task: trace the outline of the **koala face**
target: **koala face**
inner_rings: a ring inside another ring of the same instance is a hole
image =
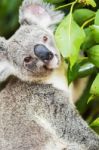
[[[10,62],[14,67],[15,73],[19,78],[27,80],[38,80],[48,76],[52,73],[54,69],[55,69],[59,66],[60,62],[60,56],[57,48],[55,44],[53,33],[49,30],[42,28],[36,25],[23,25],[15,34],[15,35],[11,37],[11,38],[8,42],[8,58]]]
[[[53,29],[58,21],[59,21],[63,18],[63,14],[59,11],[57,12],[53,11],[54,7],[50,5],[44,3],[40,0],[36,1],[37,0],[24,0],[21,9],[20,7],[20,12],[19,17],[20,27],[16,32],[8,41],[4,41],[3,39],[3,44],[1,39],[0,45],[2,45],[3,45],[1,49],[5,49],[3,48],[5,44],[6,46],[5,51],[6,55],[3,55],[2,62],[1,60],[0,64],[6,67],[1,67],[0,74],[2,73],[2,75],[0,75],[1,81],[3,77],[6,78],[10,75],[12,75],[16,76],[22,80],[29,81],[39,81],[45,78],[49,77],[49,76],[53,71],[54,70],[58,68],[60,64],[60,57],[59,52],[56,46],[54,38]]]

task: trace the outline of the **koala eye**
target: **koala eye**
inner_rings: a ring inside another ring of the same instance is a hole
[[[43,36],[43,40],[45,43],[48,39],[48,37],[47,36]]]
[[[27,63],[31,62],[33,58],[30,56],[24,58],[24,62]]]

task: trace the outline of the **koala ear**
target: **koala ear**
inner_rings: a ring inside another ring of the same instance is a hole
[[[43,0],[24,0],[20,9],[19,18],[20,25],[21,24],[26,24],[24,23],[31,24],[35,24],[40,25],[44,27],[48,27],[54,25],[55,25],[61,21],[64,16],[64,14],[60,11],[55,11],[54,8],[55,10],[54,6],[43,2]]]
[[[11,68],[13,68],[10,64],[8,60],[7,47],[7,43],[5,39],[1,37],[0,38],[0,82],[3,82],[4,81],[11,75],[13,71],[12,72],[13,69]]]

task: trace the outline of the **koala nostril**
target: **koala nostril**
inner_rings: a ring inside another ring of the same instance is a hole
[[[53,59],[54,55],[53,57],[53,53],[48,50],[44,45],[40,44],[39,45],[35,45],[34,50],[35,55],[40,59],[45,62],[45,61],[49,61]]]
[[[47,60],[52,60],[53,58],[53,53],[52,52],[48,52],[47,55]]]

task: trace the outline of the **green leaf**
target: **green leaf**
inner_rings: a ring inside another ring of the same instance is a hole
[[[73,19],[71,12],[69,15],[67,15],[58,27],[55,34],[56,42],[59,49],[63,57],[66,58],[70,61],[70,66],[72,67],[74,65],[78,58],[79,50],[80,52],[80,47],[83,41],[84,41],[85,35],[84,30],[79,27]]]
[[[99,127],[99,117],[89,125],[92,126],[90,127],[97,126]]]
[[[86,21],[95,16],[95,12],[91,10],[87,9],[76,9],[73,14],[74,20],[80,25],[81,25]]]
[[[90,95],[90,97],[88,99],[87,104],[91,103],[89,102],[92,101],[94,99],[95,99],[96,96],[94,95]]]
[[[97,70],[94,64],[93,64],[89,62],[84,62],[86,63],[83,63],[80,67],[78,71],[78,77],[85,77],[92,74],[92,73],[96,73],[97,71]]]
[[[90,28],[85,29],[86,37],[84,42],[82,46],[82,49],[85,50],[86,50],[97,44],[99,44],[99,26],[97,25],[93,25],[89,27]]]
[[[93,35],[95,37],[93,37],[96,43],[99,43],[99,25],[94,25],[90,27],[92,29]]]
[[[87,51],[88,56],[90,61],[97,67],[99,67],[99,45],[96,45],[94,46]]]
[[[78,69],[79,71],[80,65],[79,63],[75,63],[73,67],[72,68],[71,70],[70,66],[71,65],[69,65],[67,73],[68,83],[69,84],[76,79],[77,79]]]
[[[87,5],[91,5],[92,7],[96,7],[96,4],[94,0],[85,0]]]
[[[94,0],[78,0],[79,3],[84,3],[86,5],[91,5],[92,7],[96,7],[96,4]]]
[[[78,78],[86,77],[87,76],[93,74],[91,73],[96,73],[96,71],[97,71],[95,66],[91,63],[87,60],[89,59],[86,59],[82,58],[84,59],[79,59],[79,62],[78,60],[72,68],[71,70],[69,65],[69,68],[68,66],[67,76],[68,80],[68,84],[70,84],[70,83]]]
[[[99,9],[96,13],[95,21],[95,25],[99,25]]]
[[[99,96],[99,73],[98,73],[92,85],[90,90],[90,94],[97,96]]]
[[[93,29],[90,27],[89,27],[85,29],[85,32],[86,36],[84,42],[82,46],[82,49],[85,51],[90,48],[94,45],[96,44],[94,37]]]

